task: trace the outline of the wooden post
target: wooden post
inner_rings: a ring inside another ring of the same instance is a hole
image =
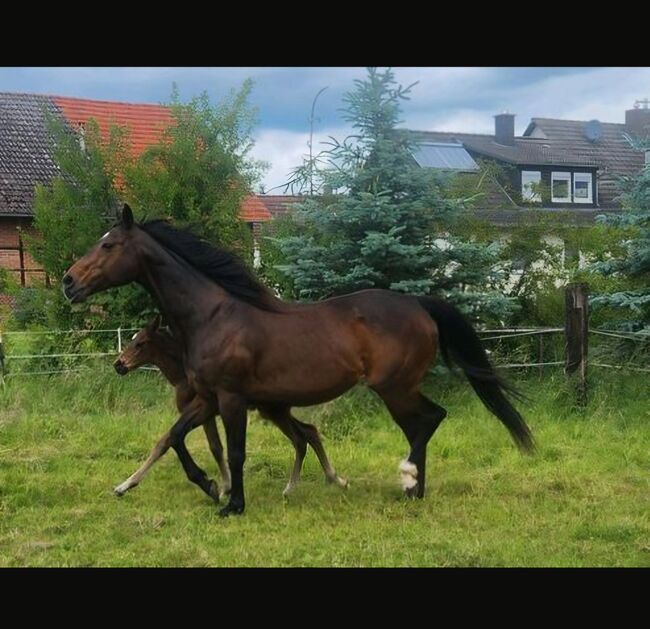
[[[588,285],[583,283],[576,283],[567,285],[565,292],[565,324],[566,354],[565,371],[566,375],[577,374],[577,398],[579,406],[585,406],[587,401],[587,374],[588,352]]]
[[[26,278],[24,258],[23,244],[21,231],[19,227],[18,232],[19,261],[20,267],[21,286],[25,288],[26,282]]]

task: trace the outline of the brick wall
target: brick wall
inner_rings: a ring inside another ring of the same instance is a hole
[[[8,217],[0,217],[0,268],[12,269],[20,269],[21,267],[19,251],[6,248],[19,246],[19,240],[18,227],[22,229],[24,234],[31,232],[31,219]],[[44,272],[29,271],[25,273],[25,281],[26,285],[41,285],[46,281]],[[29,269],[41,269],[35,261],[29,252],[23,248],[23,258],[24,268]],[[12,274],[17,281],[21,282],[21,276],[20,271],[13,270]]]

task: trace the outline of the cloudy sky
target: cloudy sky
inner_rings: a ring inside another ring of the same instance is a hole
[[[254,156],[272,164],[264,179],[265,188],[279,194],[288,173],[308,150],[309,118],[313,99],[321,88],[329,88],[319,97],[316,109],[315,144],[329,135],[344,138],[346,128],[340,116],[341,96],[353,86],[353,80],[365,76],[364,68],[349,67],[329,68],[244,67],[230,68],[35,68],[0,68],[0,91],[15,91],[122,101],[160,103],[168,100],[173,82],[177,83],[182,99],[188,98],[205,90],[215,102],[232,88],[237,88],[248,76],[254,80],[252,103],[260,109]],[[493,128],[493,115],[507,109],[516,114],[516,133],[521,135],[532,116],[585,120],[596,119],[607,122],[623,122],[625,109],[631,108],[636,99],[650,97],[650,68],[540,68],[398,67],[394,69],[398,81],[405,85],[418,81],[403,111],[404,126],[414,129],[491,133]]]

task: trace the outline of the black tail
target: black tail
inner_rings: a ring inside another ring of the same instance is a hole
[[[443,359],[448,366],[454,363],[460,366],[474,389],[484,404],[506,427],[521,450],[528,452],[534,451],[535,445],[531,432],[519,413],[512,405],[504,394],[505,391],[515,397],[522,398],[514,387],[506,382],[496,374],[488,359],[487,355],[475,330],[468,320],[455,306],[442,300],[430,297],[419,297],[418,301],[434,320],[438,327],[441,352]]]

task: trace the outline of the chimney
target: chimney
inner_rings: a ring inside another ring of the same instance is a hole
[[[495,120],[495,140],[498,144],[512,146],[514,145],[514,124],[515,114],[511,114],[506,111],[500,114],[494,116]]]
[[[650,135],[650,108],[648,108],[650,102],[647,98],[643,100],[637,100],[634,105],[634,108],[626,111],[625,114],[625,122],[628,132],[632,134],[643,138]]]

